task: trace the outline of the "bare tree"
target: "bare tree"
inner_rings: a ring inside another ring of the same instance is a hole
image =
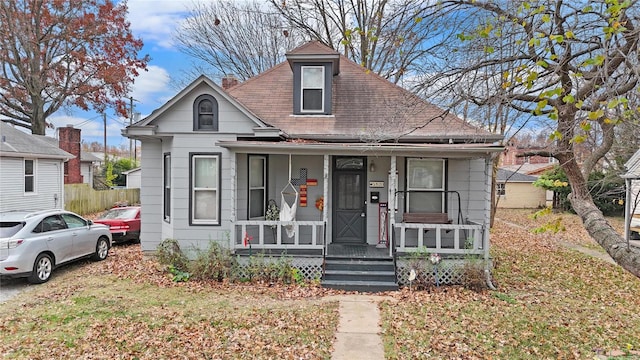
[[[402,0],[269,0],[274,9],[278,10],[291,25],[304,33],[311,39],[317,39],[373,72],[378,74],[394,83],[398,83],[405,75],[428,71],[446,56],[446,52],[438,54],[442,45],[450,41],[449,34],[454,34],[450,29],[460,22],[452,13],[445,18],[430,17],[429,1]]]
[[[254,1],[242,2],[224,0],[219,2],[205,3],[194,3],[187,18],[176,31],[174,37],[181,51],[203,63],[204,67],[196,67],[196,70],[205,73],[212,73],[209,69],[213,69],[213,76],[233,75],[244,81],[261,73],[283,61],[285,53],[304,41],[296,29],[292,29],[279,14],[268,11],[268,5]],[[192,77],[200,74],[188,74]]]
[[[477,15],[471,28],[458,36],[463,42],[474,45],[477,50],[486,53],[481,57],[466,57],[464,64],[459,63],[443,74],[442,79],[461,79],[477,72],[495,73],[495,65],[500,64],[507,69],[500,74],[500,88],[505,89],[506,97],[468,95],[476,105],[485,106],[498,101],[520,112],[546,118],[554,123],[553,147],[539,154],[557,158],[571,185],[570,200],[574,209],[582,219],[586,230],[623,268],[640,277],[640,249],[627,246],[624,239],[614,230],[594,204],[587,185],[587,177],[594,167],[611,149],[617,124],[628,121],[630,115],[638,110],[629,107],[626,95],[638,91],[639,69],[640,18],[638,1],[579,1],[543,0],[534,2],[514,1],[497,2],[472,0],[444,0],[437,8],[445,13],[473,13]],[[577,149],[597,127],[599,133],[597,146],[578,163]],[[506,45],[517,50],[506,56],[495,49]]]
[[[0,114],[13,119],[15,124],[30,129],[34,134],[45,135],[46,118],[63,107],[73,105],[86,110],[90,107],[102,112],[111,104],[122,115],[126,115],[126,104],[123,100],[139,71],[146,68],[148,57],[138,58],[137,53],[142,47],[142,41],[133,37],[126,19],[127,10],[126,3],[116,4],[109,0],[63,1],[43,0],[25,1],[5,0],[0,3]]]

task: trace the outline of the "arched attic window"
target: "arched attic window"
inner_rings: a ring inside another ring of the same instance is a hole
[[[197,97],[194,103],[193,110],[194,117],[193,121],[194,131],[201,130],[207,130],[218,131],[218,104],[215,98],[210,95],[202,95]]]

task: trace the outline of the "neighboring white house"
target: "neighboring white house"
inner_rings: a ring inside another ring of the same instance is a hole
[[[75,156],[51,144],[45,136],[32,135],[18,129],[4,121],[0,121],[0,211],[13,210],[33,210],[55,208],[62,208],[64,204],[64,163]]]
[[[84,183],[93,186],[93,181],[95,173],[95,170],[100,162],[101,164],[101,159],[96,157],[91,152],[87,152],[81,151],[81,158],[80,169],[82,178]]]
[[[489,259],[489,225],[492,158],[505,149],[495,143],[503,137],[479,129],[378,76],[318,42],[311,42],[287,54],[286,61],[243,83],[226,78],[221,87],[202,75],[149,116],[123,130],[124,136],[141,141],[142,202],[142,250],[148,252],[155,251],[161,241],[168,238],[177,239],[184,247],[208,248],[210,241],[215,241],[237,253],[246,252],[249,242],[253,251],[287,252],[306,255],[306,259],[319,259],[320,268],[324,256],[366,256],[367,251],[379,247],[388,259],[417,250],[460,256],[474,254]],[[266,219],[269,202],[278,204],[280,219]]]
[[[140,167],[123,172],[122,174],[126,176],[126,188],[140,188],[141,186],[141,174],[142,172]]]

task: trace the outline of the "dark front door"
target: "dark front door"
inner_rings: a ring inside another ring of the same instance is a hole
[[[333,212],[333,242],[338,243],[366,243],[366,160],[362,157],[334,157],[332,194]]]

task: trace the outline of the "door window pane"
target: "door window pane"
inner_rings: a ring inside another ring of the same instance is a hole
[[[364,204],[363,200],[361,197],[361,179],[359,174],[338,174],[337,184],[338,186],[338,192],[337,205],[339,210],[351,210],[362,209]]]

